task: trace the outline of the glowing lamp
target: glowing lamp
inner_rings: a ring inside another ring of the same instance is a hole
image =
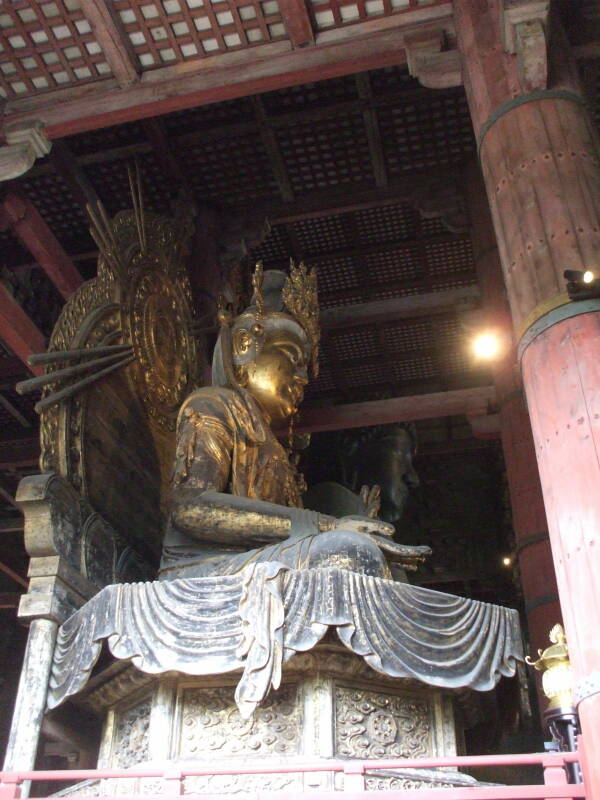
[[[482,332],[474,338],[472,345],[473,351],[476,357],[488,360],[495,358],[500,354],[501,347],[501,343],[498,335],[492,332]]]
[[[506,556],[502,558],[502,562],[503,566],[507,567],[511,566],[512,562],[512,560],[510,557]]]
[[[569,298],[574,301],[581,300],[586,300],[600,297],[600,279],[597,272],[587,268],[587,270],[565,270],[563,274],[567,282],[566,287]]]

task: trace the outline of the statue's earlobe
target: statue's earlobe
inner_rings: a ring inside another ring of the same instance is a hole
[[[235,356],[243,356],[247,354],[251,348],[253,343],[253,338],[250,332],[244,328],[238,328],[233,333],[233,351]]]

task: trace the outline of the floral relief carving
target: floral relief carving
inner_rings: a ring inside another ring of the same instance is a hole
[[[147,697],[139,703],[122,712],[118,712],[115,733],[112,762],[113,766],[126,768],[144,761],[149,758],[148,743],[148,733],[151,704],[151,698]]]
[[[432,755],[432,711],[428,700],[414,695],[395,695],[337,686],[335,693],[335,734],[337,755],[357,758],[412,757]]]
[[[182,725],[180,743],[180,755],[184,757],[205,757],[208,751],[220,756],[244,754],[251,755],[294,754],[298,752],[301,722],[298,703],[296,685],[287,685],[265,701],[248,721],[242,718],[234,701],[234,687],[202,688],[189,688],[184,690],[182,698]]]

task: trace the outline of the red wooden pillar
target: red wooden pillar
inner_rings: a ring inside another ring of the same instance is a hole
[[[552,626],[562,620],[544,505],[530,421],[523,394],[522,383],[517,371],[515,349],[511,346],[501,360],[494,365],[494,378],[500,410],[501,437],[509,489],[519,568],[527,619],[530,651],[534,653],[548,645],[548,633]],[[511,319],[497,246],[481,173],[477,164],[473,162],[467,173],[467,194],[471,223],[471,238],[487,323],[507,339],[511,339]],[[535,674],[541,710],[545,709],[547,702],[541,690],[541,675]]]
[[[600,269],[600,166],[597,134],[584,106],[566,44],[557,25],[551,34],[551,84],[532,90],[526,85],[518,58],[503,51],[500,0],[462,0],[454,5],[458,41],[463,60],[463,74],[510,304],[541,479],[557,581],[576,682],[575,691],[586,749],[588,799],[600,800],[600,301],[570,302],[564,292],[563,269]]]

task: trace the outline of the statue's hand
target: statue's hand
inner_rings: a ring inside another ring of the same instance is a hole
[[[336,527],[364,534],[377,534],[382,536],[391,537],[394,535],[395,529],[393,525],[384,521],[365,516],[354,515],[345,516],[336,520]]]

